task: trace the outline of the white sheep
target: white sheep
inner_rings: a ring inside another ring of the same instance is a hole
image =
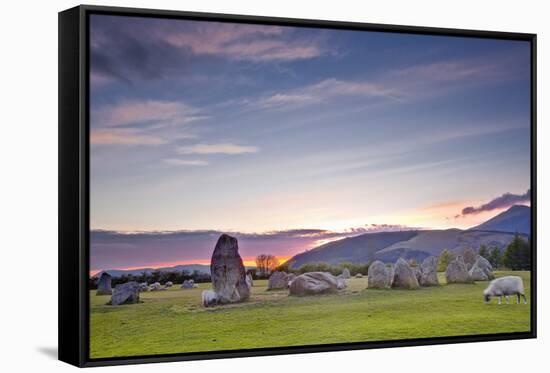
[[[499,278],[492,281],[487,288],[483,291],[485,303],[488,303],[493,296],[498,296],[499,298],[498,304],[502,304],[502,296],[505,296],[507,305],[509,303],[509,295],[517,295],[517,304],[521,303],[520,302],[520,297],[523,297],[524,304],[528,304],[524,293],[524,289],[523,282],[521,278],[517,276],[507,276]]]
[[[202,292],[202,303],[204,307],[208,307],[211,306],[216,305],[218,301],[218,297],[217,293],[213,290],[206,290]]]

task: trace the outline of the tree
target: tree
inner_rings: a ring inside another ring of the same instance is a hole
[[[501,265],[502,257],[501,250],[496,246],[495,246],[490,250],[488,258],[488,260],[495,269],[499,267]]]
[[[444,249],[441,253],[439,257],[438,267],[438,271],[441,272],[445,271],[448,265],[451,260],[451,256],[450,252],[446,249]]]
[[[479,250],[478,254],[484,258],[487,259],[489,258],[489,253],[487,248],[485,244],[482,244],[479,249]]]
[[[266,276],[269,274],[279,266],[279,261],[274,255],[266,254],[260,254],[255,259],[257,270],[260,276]]]
[[[526,270],[530,269],[531,262],[530,257],[530,247],[528,242],[520,237],[517,232],[513,239],[507,247],[504,253],[503,260],[503,264],[507,267],[513,270]]]

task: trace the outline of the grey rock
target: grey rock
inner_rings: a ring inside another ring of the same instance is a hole
[[[438,275],[437,274],[438,258],[434,256],[426,257],[419,267],[420,271],[419,286],[435,286],[439,285]]]
[[[338,287],[342,285],[336,277],[327,272],[308,272],[298,276],[290,283],[289,292],[290,295],[298,296],[315,295],[338,292]]]
[[[249,288],[253,287],[253,279],[251,275],[249,274],[247,274],[246,277],[246,281]]]
[[[140,292],[145,292],[149,291],[149,287],[147,283],[145,282],[139,284],[140,288]]]
[[[472,283],[473,281],[469,274],[464,261],[463,257],[459,255],[453,260],[449,263],[446,269],[445,274],[446,279],[448,284],[455,283]]]
[[[355,276],[355,278],[362,278],[363,276],[363,274],[361,273],[357,273]]]
[[[250,295],[250,289],[246,280],[246,274],[242,259],[238,251],[238,243],[237,239],[223,233],[218,240],[213,253],[211,261],[211,273],[213,288],[217,296],[218,302],[222,304],[239,302],[247,300]]]
[[[169,288],[167,287],[171,287],[173,286],[173,282],[169,281],[165,283],[165,287]]]
[[[190,279],[191,280],[184,280],[184,281],[181,286],[181,288],[186,289],[190,289],[194,288],[194,280]]]
[[[386,288],[391,286],[391,274],[392,270],[386,266],[383,262],[377,260],[370,264],[368,268],[368,288],[373,289],[379,289]]]
[[[158,282],[156,282],[154,283],[149,286],[149,290],[152,291],[158,291],[162,290],[162,287],[160,283]]]
[[[489,261],[482,256],[478,255],[474,264],[469,271],[470,278],[474,281],[485,281],[494,279],[494,275],[492,271],[492,266]]]
[[[392,284],[392,288],[411,289],[415,289],[419,288],[418,280],[413,270],[403,258],[399,258],[395,264],[394,269],[394,275]]]
[[[342,274],[341,274],[344,279],[348,279],[352,277],[351,276],[350,272],[348,268],[344,268],[342,271]]]
[[[288,277],[287,273],[278,271],[274,271],[271,275],[268,280],[268,283],[267,290],[286,289],[288,286]]]
[[[107,272],[103,272],[100,277],[98,283],[97,292],[96,290],[96,295],[110,295],[112,294],[111,281],[111,277]]]
[[[112,305],[131,304],[139,302],[139,298],[140,286],[137,282],[133,281],[126,283],[117,285],[115,288],[110,300],[111,301],[107,304]]]

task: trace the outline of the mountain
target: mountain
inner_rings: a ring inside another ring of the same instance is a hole
[[[152,268],[141,268],[128,270],[118,269],[112,269],[106,270],[99,272],[96,276],[100,276],[102,272],[106,272],[115,277],[119,277],[123,275],[140,275],[144,272],[149,274],[155,271],[172,272],[180,272],[184,270],[190,272],[197,271],[205,273],[210,274],[210,265],[194,264],[187,265],[179,265],[170,267]]]
[[[526,236],[530,231],[530,208],[526,206],[512,206],[511,208],[482,224],[468,230],[455,229],[435,230],[425,230],[390,232],[368,233],[331,242],[296,255],[288,261],[291,268],[297,268],[306,263],[324,262],[332,265],[344,262],[367,263],[377,259],[386,262],[394,262],[400,257],[407,259],[414,259],[419,262],[431,255],[437,256],[445,249],[456,252],[461,252],[468,248],[478,249],[482,245],[489,247],[499,247],[502,251],[512,240],[516,232]]]
[[[531,209],[529,206],[519,205],[514,205],[507,210],[501,213],[489,220],[477,226],[470,229],[472,230],[496,231],[501,232],[516,232],[526,234],[530,234],[531,220]]]

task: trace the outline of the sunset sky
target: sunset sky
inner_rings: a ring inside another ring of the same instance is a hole
[[[490,218],[515,203],[529,204],[530,174],[530,55],[528,42],[388,33],[299,28],[91,15],[91,230],[91,269],[208,262],[219,231],[237,234],[243,256],[249,261],[259,252],[272,252],[282,259],[324,242],[351,234],[388,229],[470,227]],[[177,246],[169,243],[177,236]]]

